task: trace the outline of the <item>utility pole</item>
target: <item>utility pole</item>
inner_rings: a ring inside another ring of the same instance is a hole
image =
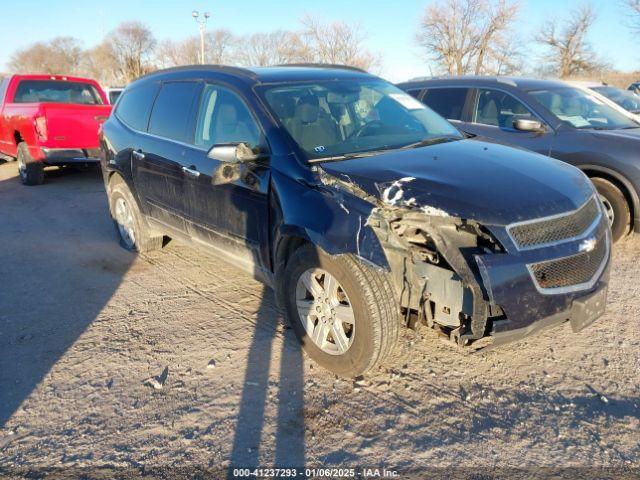
[[[198,25],[200,33],[200,63],[203,64],[205,63],[205,47],[204,38],[206,25],[207,21],[210,16],[210,12],[205,12],[202,19],[199,19],[199,12],[194,10],[192,13],[192,16]]]

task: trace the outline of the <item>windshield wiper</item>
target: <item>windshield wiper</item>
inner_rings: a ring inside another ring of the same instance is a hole
[[[368,157],[372,156],[392,150],[392,148],[381,148],[383,149],[372,150],[359,152],[355,152],[342,155],[333,156],[314,159],[310,159],[308,162],[310,164],[328,162],[346,160],[358,158]]]
[[[446,136],[440,137],[435,137],[423,140],[401,147],[401,149],[407,149],[418,148],[437,144],[450,142],[460,140],[462,139],[458,137]]]

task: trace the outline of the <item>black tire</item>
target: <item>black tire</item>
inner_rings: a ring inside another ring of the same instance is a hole
[[[601,178],[593,178],[591,179],[597,190],[608,214],[609,218],[613,217],[613,222],[611,223],[612,239],[614,243],[618,241],[629,232],[631,224],[631,211],[627,200],[623,193],[616,185],[609,181]]]
[[[153,236],[144,217],[141,213],[136,202],[127,185],[121,180],[117,179],[109,183],[108,195],[110,211],[114,226],[120,240],[120,245],[125,249],[142,253],[159,249],[163,246],[163,236]],[[122,201],[131,214],[131,222],[123,222],[118,217],[117,209],[119,205]],[[123,230],[131,229],[132,236],[129,239]]]
[[[351,255],[343,255],[331,257],[312,245],[305,245],[294,252],[287,264],[284,274],[282,287],[285,301],[286,317],[302,344],[304,351],[321,366],[341,377],[352,378],[364,374],[383,362],[394,349],[398,341],[400,325],[399,311],[392,286],[384,273],[364,264]],[[307,334],[297,309],[296,292],[298,281],[303,273],[314,268],[322,269],[334,277],[340,285],[353,309],[355,327],[352,334],[353,338],[349,348],[342,354],[325,353]]]
[[[21,142],[18,146],[17,153],[17,157],[20,179],[23,184],[28,186],[41,185],[44,181],[44,167],[43,163],[33,159],[25,142]]]

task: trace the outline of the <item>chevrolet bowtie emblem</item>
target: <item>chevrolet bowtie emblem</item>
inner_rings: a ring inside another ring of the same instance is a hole
[[[579,246],[579,252],[586,253],[593,251],[595,249],[597,241],[595,237],[584,240]]]

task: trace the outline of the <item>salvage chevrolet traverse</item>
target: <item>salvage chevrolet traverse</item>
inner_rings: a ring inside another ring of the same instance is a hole
[[[400,327],[427,324],[464,346],[490,336],[494,343],[518,339],[541,328],[569,321],[574,331],[580,331],[602,314],[606,298],[610,253],[610,227],[593,186],[579,169],[537,154],[467,138],[436,113],[393,85],[356,69],[342,67],[296,66],[248,69],[214,66],[195,66],[165,70],[142,77],[127,87],[101,133],[102,168],[113,221],[124,248],[141,252],[162,247],[168,237],[196,245],[244,269],[273,288],[307,354],[327,369],[347,378],[359,375],[381,363],[397,343]]]

